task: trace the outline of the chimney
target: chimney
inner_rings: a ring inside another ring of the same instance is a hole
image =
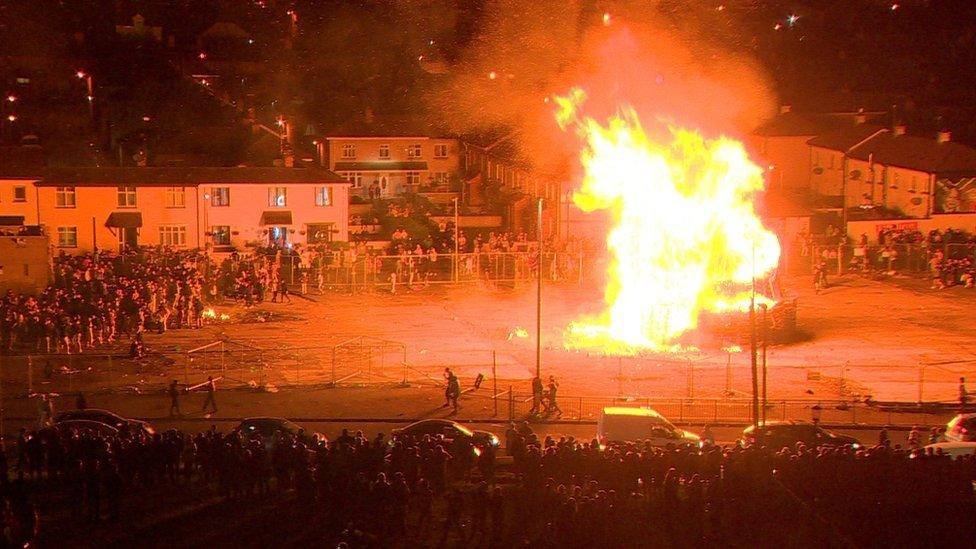
[[[894,136],[902,136],[906,135],[907,131],[907,126],[902,124],[898,124],[893,127],[892,132]]]
[[[951,131],[944,130],[937,133],[936,139],[938,143],[947,143],[951,141]]]
[[[781,105],[780,108],[780,114],[786,114],[791,112],[791,105]]]
[[[374,120],[374,114],[373,110],[370,106],[366,106],[364,113],[364,119],[367,124],[372,124]]]
[[[315,142],[317,153],[318,161],[320,166],[327,167],[328,165],[327,150],[326,143],[325,139],[320,139]]]
[[[867,119],[867,115],[864,112],[864,108],[859,108],[857,112],[854,117],[854,124],[858,125],[866,123]]]

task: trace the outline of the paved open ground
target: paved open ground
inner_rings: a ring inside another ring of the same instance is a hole
[[[521,287],[434,287],[398,293],[327,294],[293,298],[290,304],[265,304],[249,311],[228,303],[215,311],[230,316],[199,330],[178,330],[146,338],[155,355],[138,366],[116,355],[110,360],[100,352],[80,357],[41,356],[27,357],[8,357],[3,372],[6,417],[33,417],[33,402],[23,397],[29,390],[69,395],[83,389],[92,403],[141,417],[164,417],[168,405],[159,391],[170,378],[197,384],[208,375],[225,376],[220,389],[238,387],[242,390],[222,392],[220,416],[277,415],[304,418],[405,418],[444,416],[438,384],[444,366],[454,367],[468,388],[480,372],[489,377],[480,391],[463,397],[461,419],[495,418],[491,395],[493,361],[500,391],[512,387],[524,393],[535,367],[535,295],[531,284]],[[931,291],[921,279],[899,278],[877,281],[851,275],[833,279],[829,289],[814,295],[809,277],[787,279],[783,285],[798,298],[799,336],[793,342],[768,348],[770,401],[805,399],[811,403],[871,395],[876,401],[955,401],[959,376],[976,377],[976,331],[970,321],[976,291],[959,288]],[[545,286],[543,311],[544,373],[557,375],[570,417],[594,420],[593,410],[570,411],[578,395],[710,399],[750,396],[749,352],[726,354],[720,344],[703,341],[698,352],[620,358],[563,349],[561,332],[572,319],[599,306],[599,292],[569,282]],[[190,394],[185,407],[196,407],[203,396]],[[221,340],[225,342],[188,355],[187,351]],[[72,406],[71,397],[65,396],[58,405]],[[339,388],[324,388],[333,380],[341,382]],[[245,390],[247,386],[271,389],[267,391]],[[406,378],[409,388],[396,387]]]

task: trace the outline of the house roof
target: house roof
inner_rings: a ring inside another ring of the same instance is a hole
[[[347,137],[449,137],[452,134],[431,121],[412,117],[377,117],[371,121],[357,118],[327,130],[324,134],[327,139],[333,139]]]
[[[880,125],[872,124],[859,124],[849,126],[822,134],[812,138],[807,141],[808,145],[842,151],[847,151],[852,147],[861,143],[876,133],[886,131],[886,128]]]
[[[903,135],[899,136],[887,133],[873,138],[849,153],[850,157],[866,161],[870,159],[881,164],[934,173],[976,174],[976,150],[960,143],[949,142],[939,143],[933,138]]]
[[[876,112],[867,113],[861,112],[829,112],[825,113],[788,111],[784,113],[779,113],[766,121],[752,132],[755,135],[764,137],[817,136],[830,132],[853,127],[857,116],[864,116],[869,120],[876,121],[886,113]]]
[[[421,161],[406,161],[402,162],[380,161],[364,161],[360,162],[336,162],[334,169],[338,171],[424,171],[428,170],[428,166],[427,162]]]
[[[21,146],[0,146],[0,179],[31,179],[38,178],[44,173],[44,159],[43,150],[37,146]]]
[[[87,186],[91,187],[110,186],[196,186],[202,184],[224,183],[229,184],[274,184],[315,183],[346,184],[346,180],[331,171],[319,168],[209,167],[157,167],[135,168],[54,168],[46,170],[43,177],[36,185],[41,186]]]

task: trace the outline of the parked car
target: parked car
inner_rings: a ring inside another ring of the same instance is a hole
[[[472,430],[454,421],[439,419],[428,419],[413,423],[405,427],[391,430],[392,440],[396,440],[398,437],[407,436],[418,438],[428,435],[432,437],[441,436],[449,443],[458,438],[463,438],[475,446],[489,446],[497,447],[501,444],[498,436],[488,431]]]
[[[39,432],[39,436],[45,438],[56,433],[61,435],[73,432],[79,433],[84,432],[92,433],[103,436],[116,436],[120,430],[103,422],[80,419],[78,420],[67,420],[55,423]]]
[[[947,423],[945,435],[946,440],[951,442],[955,441],[968,442],[972,442],[976,441],[976,413],[966,413],[957,415]]]
[[[155,434],[155,428],[149,423],[144,421],[122,417],[110,411],[102,409],[87,408],[64,411],[56,414],[54,418],[55,423],[80,420],[96,422],[111,426],[120,431],[125,430],[129,430],[134,432],[141,431],[149,435]]]
[[[680,446],[701,446],[701,440],[699,436],[693,433],[677,428],[656,411],[650,408],[624,407],[608,407],[603,409],[597,424],[597,440],[603,445],[626,442],[644,442],[656,447],[664,447],[669,445]]]
[[[808,446],[843,446],[847,445],[857,448],[861,446],[860,442],[854,437],[833,433],[814,424],[798,420],[768,422],[760,426],[757,433],[752,425],[744,429],[740,443],[743,447],[758,444],[778,449],[785,447],[791,447],[800,442]]]
[[[976,442],[954,441],[956,442],[945,442],[930,444],[922,448],[927,454],[930,449],[933,453],[947,455],[953,458],[960,456],[976,454]]]
[[[296,424],[284,418],[274,417],[254,417],[245,419],[232,431],[246,438],[250,438],[256,435],[260,435],[262,441],[267,449],[272,449],[279,433],[300,437],[306,437],[308,441],[327,441],[326,437],[319,433],[306,431]]]

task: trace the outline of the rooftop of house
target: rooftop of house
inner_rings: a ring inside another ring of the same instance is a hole
[[[410,117],[367,116],[362,118],[356,118],[334,127],[323,133],[327,139],[346,138],[366,138],[371,137],[382,138],[403,137],[450,138],[454,136],[433,121]]]
[[[850,152],[850,157],[865,161],[872,160],[880,164],[939,174],[976,174],[976,149],[950,141],[940,142],[934,137],[898,135],[887,131],[867,141]]]
[[[865,123],[848,126],[824,133],[808,140],[807,143],[812,146],[830,149],[842,152],[846,151],[870,138],[876,134],[888,131],[885,127],[877,124],[867,124]]]
[[[809,137],[818,136],[829,132],[846,129],[854,125],[856,117],[862,116],[869,122],[876,122],[887,114],[879,112],[864,113],[860,112],[831,112],[827,113],[807,112],[797,112],[785,109],[766,121],[753,131],[754,135],[764,137]]]
[[[287,184],[310,183],[347,184],[346,180],[331,171],[316,167],[282,168],[248,167],[156,167],[134,168],[52,168],[45,171],[42,179],[38,182],[38,186],[78,186],[85,187],[120,186],[195,186],[203,184]]]
[[[43,149],[35,145],[1,145],[0,150],[0,179],[17,179],[38,178],[43,174],[45,163]]]

